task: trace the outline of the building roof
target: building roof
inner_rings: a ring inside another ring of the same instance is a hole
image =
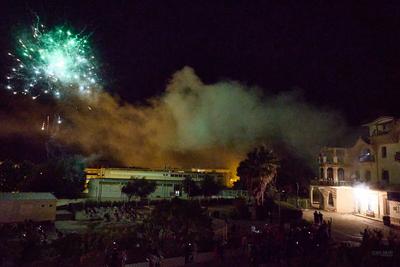
[[[380,124],[387,123],[393,121],[395,118],[391,116],[382,116],[378,118],[371,122],[366,123],[361,126],[368,126]]]
[[[0,193],[0,201],[5,200],[56,200],[56,198],[53,194],[46,192],[30,192],[22,193],[19,192],[15,193]]]

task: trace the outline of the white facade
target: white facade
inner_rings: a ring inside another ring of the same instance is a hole
[[[362,187],[336,186],[311,186],[310,196],[311,202],[311,206],[315,208],[343,213],[353,213],[381,220],[384,215],[389,215],[387,196],[387,191],[372,190],[368,188]]]
[[[387,208],[391,218],[391,222],[400,225],[400,192],[388,192],[388,204]]]
[[[368,127],[369,136],[365,138],[359,138],[353,146],[348,148],[340,147],[326,147],[322,149],[318,158],[319,166],[319,175],[318,180],[312,182],[310,189],[310,193],[311,205],[316,208],[341,212],[351,212],[377,219],[381,219],[386,215],[391,217],[393,223],[400,223],[400,210],[395,207],[400,204],[400,198],[396,199],[390,199],[389,195],[389,191],[400,192],[400,120],[390,117],[380,117],[374,121],[363,126]]]
[[[97,169],[89,168],[85,170],[87,174],[88,190],[89,197],[99,200],[119,200],[128,198],[121,191],[122,187],[128,183],[131,179],[145,179],[157,183],[156,190],[148,197],[152,199],[158,199],[169,198],[177,196],[184,197],[188,195],[184,192],[182,183],[185,177],[189,177],[198,184],[207,174],[222,182],[226,181],[230,173],[226,170],[152,170],[128,168],[101,168]]]

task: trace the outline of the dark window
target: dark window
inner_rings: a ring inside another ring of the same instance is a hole
[[[395,159],[396,161],[400,161],[400,152],[396,152],[395,155]]]
[[[388,183],[389,183],[389,171],[387,170],[383,170],[382,173],[382,180]]]
[[[384,145],[382,148],[381,146],[381,152],[382,158],[386,158],[387,156],[387,149]]]
[[[324,179],[324,169],[322,168],[320,168],[320,178],[323,179]]]
[[[50,203],[49,207],[53,207],[52,203],[51,205]]]
[[[374,161],[374,157],[371,152],[370,149],[366,148],[364,149],[360,152],[359,159],[360,162],[369,162]]]
[[[328,180],[333,180],[333,169],[332,168],[328,168],[327,171],[327,176]]]
[[[41,207],[45,207],[44,203],[43,205],[42,203]]]

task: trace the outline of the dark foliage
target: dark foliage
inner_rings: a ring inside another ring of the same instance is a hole
[[[10,161],[3,162],[0,166],[0,191],[7,192],[15,191],[30,192],[51,192],[60,198],[71,198],[78,197],[81,192],[83,191],[85,182],[85,175],[84,171],[85,165],[83,157],[76,156],[67,156],[59,158],[53,158],[42,164],[36,165],[24,160],[22,163],[17,163]]]
[[[219,182],[221,181],[217,181],[211,176],[207,175],[206,174],[204,178],[201,182],[201,191],[202,195],[207,196],[217,195],[223,187],[223,185]]]
[[[145,198],[150,194],[155,191],[156,187],[156,183],[155,182],[146,180],[147,179],[141,178],[143,179],[136,179],[131,181],[121,189],[122,193],[127,194],[130,200],[133,196],[137,196],[141,199]]]
[[[183,188],[184,190],[190,197],[197,196],[201,195],[201,189],[198,184],[194,181],[192,180],[190,176],[186,176],[183,182]]]
[[[207,214],[206,209],[203,209],[197,201],[187,201],[176,198],[171,201],[163,201],[158,204],[152,212],[150,221],[147,225],[147,232],[150,240],[153,240],[155,245],[163,247],[170,241],[174,240],[177,249],[181,249],[186,242],[196,242],[199,246],[199,250],[206,249],[210,244],[210,240],[212,243],[213,234],[211,222],[211,218]]]
[[[22,189],[23,191],[44,192],[52,192],[59,198],[74,198],[79,197],[80,193],[83,191],[85,183],[85,175],[84,171],[85,167],[84,159],[79,156],[70,156],[51,160],[39,166],[38,166],[30,179],[28,179],[26,185]]]
[[[235,186],[238,189],[244,189],[250,192],[259,185],[261,177],[269,176],[274,170],[278,165],[278,161],[274,153],[270,150],[263,146],[261,146],[256,148],[249,152],[244,160],[240,162],[239,166],[237,169],[237,175],[240,179]]]

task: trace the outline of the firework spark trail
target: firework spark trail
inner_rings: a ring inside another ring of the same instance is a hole
[[[22,34],[18,39],[18,45],[15,53],[7,53],[13,60],[14,64],[6,78],[8,82],[6,88],[16,94],[21,93],[25,95],[31,95],[34,100],[41,94],[51,94],[57,98],[73,93],[83,96],[91,93],[99,87],[98,67],[92,50],[89,44],[88,36],[74,33],[73,30],[63,27],[56,27],[47,31],[44,25],[37,23],[29,34]]]

